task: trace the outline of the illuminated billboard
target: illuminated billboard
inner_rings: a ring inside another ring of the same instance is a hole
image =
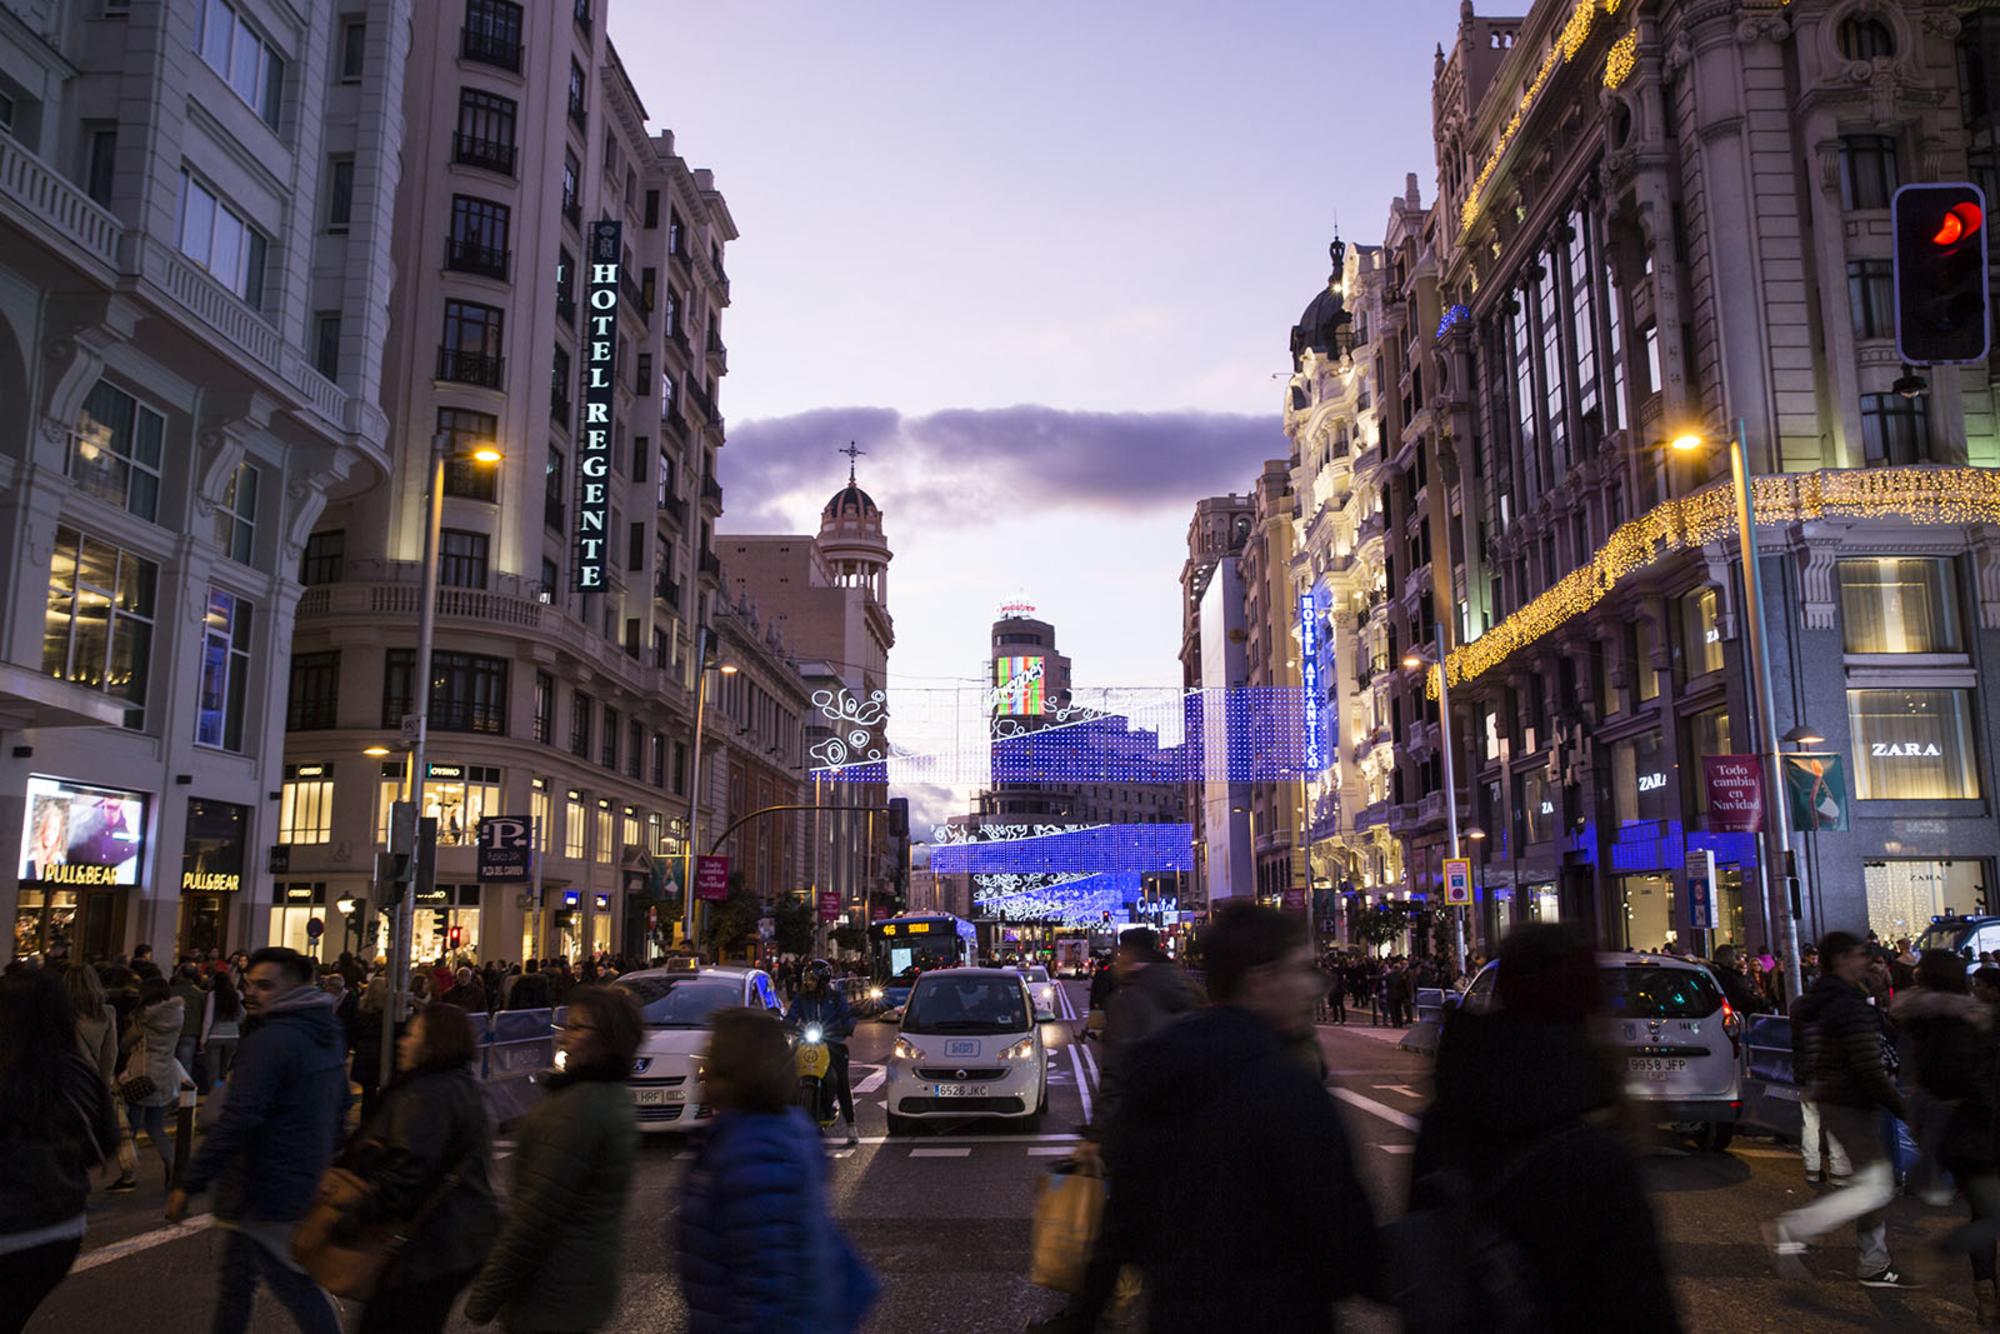
[[[26,785],[26,812],[19,876],[20,882],[51,886],[136,886],[140,881],[145,835],[145,796],[135,792],[89,786],[33,775]]]
[[[617,358],[617,327],[622,258],[622,223],[606,220],[593,223],[589,234],[582,399],[584,414],[577,454],[578,497],[576,541],[576,587],[583,592],[603,591],[606,586],[609,505]]]
[[[1044,659],[1039,656],[1006,656],[995,659],[995,710],[997,714],[1013,716],[1041,716],[1044,711]]]

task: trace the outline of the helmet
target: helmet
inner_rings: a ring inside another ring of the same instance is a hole
[[[830,963],[823,958],[812,960],[807,966],[805,972],[806,976],[815,980],[822,989],[830,989],[833,972]]]

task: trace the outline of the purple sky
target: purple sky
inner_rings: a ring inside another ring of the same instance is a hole
[[[808,530],[844,468],[833,449],[858,438],[862,481],[883,507],[892,546],[893,678],[972,674],[981,663],[994,607],[1020,589],[1056,624],[1080,685],[1177,684],[1178,574],[1194,499],[1249,486],[1262,459],[1286,453],[1279,417],[1289,327],[1323,281],[1336,213],[1345,240],[1379,243],[1391,199],[1415,170],[1429,203],[1435,171],[1430,135],[1432,48],[1455,32],[1456,0],[1284,4],[1253,0],[1129,0],[998,5],[776,1],[711,5],[628,2],[614,8],[611,30],[650,114],[693,165],[712,168],[744,235],[728,254],[735,303],[723,318],[732,369],[721,395],[731,434],[719,468],[729,497],[724,531]]]

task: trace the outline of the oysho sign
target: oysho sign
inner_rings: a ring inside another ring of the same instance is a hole
[[[592,223],[588,247],[582,404],[584,415],[577,463],[579,484],[576,538],[576,587],[584,592],[602,591],[605,587],[608,554],[609,480],[612,452],[612,426],[617,364],[617,323],[622,254],[622,222],[606,220]]]

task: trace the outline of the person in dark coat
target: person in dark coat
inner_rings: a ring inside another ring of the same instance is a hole
[[[520,1124],[502,1228],[466,1298],[463,1317],[477,1326],[499,1318],[510,1334],[578,1334],[603,1327],[616,1314],[625,1237],[624,1215],[637,1153],[638,1125],[626,1081],[644,1031],[639,1010],[629,991],[600,986],[573,991],[557,1041],[560,1070],[545,1083],[547,1094]]]
[[[1917,1083],[1944,1121],[1933,1146],[1938,1162],[1964,1190],[1971,1210],[1971,1223],[1946,1239],[1946,1248],[1968,1252],[1981,1328],[2000,1328],[2000,1291],[1996,1291],[1995,1233],[2000,1231],[2000,1160],[1995,1143],[1997,1058],[1994,1016],[1990,1006],[1973,998],[1963,959],[1949,949],[1924,950],[1914,970],[1914,987],[1899,995],[1894,1012],[1899,1026],[1910,1036]]]
[[[498,1212],[491,1183],[492,1124],[470,1066],[477,1054],[475,1032],[463,1009],[436,1005],[413,1019],[397,1045],[397,1078],[343,1160],[370,1188],[341,1223],[335,1239],[358,1237],[368,1226],[416,1220],[414,1227],[362,1311],[357,1334],[442,1331],[455,1299],[474,1279],[498,1231]]]
[[[1711,968],[1726,1000],[1740,1017],[1763,1012],[1768,1007],[1740,965],[1736,948],[1732,945],[1724,944],[1717,947],[1714,953]]]
[[[531,1010],[552,1008],[552,996],[547,979],[539,970],[537,962],[531,959],[527,961],[524,972],[513,980],[513,984],[507,993],[504,1008],[511,1011]]]
[[[386,975],[378,973],[364,988],[358,1005],[352,1045],[351,1079],[361,1092],[359,1119],[363,1125],[372,1118],[381,1097],[381,1066],[384,1036],[384,1012],[390,1003],[389,983]]]
[[[676,1248],[691,1334],[839,1334],[856,1330],[880,1288],[834,1221],[827,1192],[825,1156],[815,1125],[789,1104],[795,1084],[792,1055],[781,1023],[766,1012],[732,1008],[714,1015],[703,1086],[718,1115],[685,1177],[678,1214]]]
[[[314,1198],[319,1181],[334,1154],[346,1100],[345,1049],[333,1012],[333,998],[313,984],[314,962],[293,950],[270,946],[251,954],[245,980],[246,1017],[227,1099],[179,1186],[168,1194],[166,1220],[176,1224],[186,1217],[190,1197],[216,1186],[215,1216],[228,1225],[218,1280],[216,1334],[241,1334],[248,1327],[259,1280],[269,1285],[305,1334],[340,1334],[334,1304],[290,1256],[290,1235]]]
[[[1299,1057],[1299,1042],[1311,1041],[1320,981],[1302,923],[1273,909],[1235,902],[1215,912],[1202,942],[1210,1006],[1167,1025],[1134,1049],[1124,1105],[1103,1147],[1112,1189],[1102,1227],[1104,1252],[1143,1270],[1151,1334],[1200,1334],[1252,1325],[1263,1334],[1322,1334],[1333,1322],[1333,1302],[1364,1290],[1376,1265],[1373,1211],[1356,1175],[1343,1124],[1312,1063]]]
[[[1617,1328],[1630,1334],[1672,1334],[1680,1329],[1656,1229],[1633,1154],[1620,1135],[1620,1077],[1596,1047],[1589,1025],[1605,1004],[1591,945],[1566,927],[1530,923],[1511,932],[1499,950],[1493,1013],[1448,1010],[1435,1065],[1435,1097],[1421,1124],[1412,1166],[1412,1210],[1465,1208],[1470,1219],[1517,1256],[1515,1292],[1482,1294],[1491,1305],[1514,1305],[1515,1326],[1565,1330]],[[1401,1256],[1399,1295],[1407,1308],[1430,1287],[1430,1267],[1457,1256]],[[1411,1308],[1411,1329],[1426,1328]]]
[[[488,999],[484,988],[477,974],[468,966],[460,966],[455,973],[453,986],[442,995],[443,1003],[454,1006],[468,1014],[485,1015],[488,1011]]]
[[[1128,1071],[1136,1048],[1172,1020],[1196,1008],[1200,997],[1185,971],[1159,950],[1155,932],[1141,926],[1122,935],[1112,966],[1117,981],[1105,1007],[1101,1086],[1094,1107],[1095,1118],[1088,1137],[1101,1139],[1100,1129],[1110,1124],[1120,1112],[1129,1080]]]
[[[75,1011],[61,981],[50,971],[23,969],[0,977],[0,1148],[0,1331],[19,1331],[70,1270],[84,1238],[91,1170],[112,1157],[120,1136],[105,1077],[79,1044]]]

